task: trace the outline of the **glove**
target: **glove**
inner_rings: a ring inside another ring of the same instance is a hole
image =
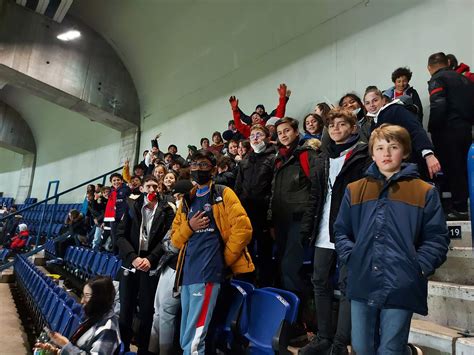
[[[238,100],[234,97],[236,96],[231,96],[229,99],[230,104],[233,111],[237,111],[238,109]]]
[[[280,98],[283,98],[287,96],[287,88],[286,84],[280,84],[279,88],[277,90]]]

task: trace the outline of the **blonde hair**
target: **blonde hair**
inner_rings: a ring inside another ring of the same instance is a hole
[[[320,140],[315,138],[312,138],[305,141],[304,146],[307,146],[315,150],[319,150],[321,145],[321,141]]]
[[[373,147],[375,143],[375,140],[379,140],[383,139],[387,141],[387,142],[394,141],[398,142],[402,147],[404,155],[409,155],[412,149],[411,140],[410,136],[407,130],[403,127],[396,125],[387,124],[383,124],[374,130],[371,134],[368,145],[369,154],[373,156]]]

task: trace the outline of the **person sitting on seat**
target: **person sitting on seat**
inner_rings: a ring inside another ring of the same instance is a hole
[[[10,247],[12,251],[17,252],[21,251],[26,245],[29,237],[29,233],[27,225],[24,223],[22,223],[18,225],[19,232],[13,237]]]
[[[63,354],[67,355],[78,354],[113,354],[117,352],[120,344],[120,340],[118,319],[113,310],[115,295],[115,289],[111,278],[100,276],[90,280],[85,284],[81,301],[86,319],[79,326],[70,339],[69,339],[57,332],[48,332],[48,335],[54,345],[50,343],[35,343],[35,349],[42,349],[47,350],[54,354]]]

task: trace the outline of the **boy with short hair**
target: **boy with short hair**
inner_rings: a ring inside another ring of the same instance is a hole
[[[180,338],[180,343],[185,355],[198,354],[205,355],[205,339],[220,288],[228,270],[235,274],[248,273],[254,271],[254,266],[246,247],[252,237],[252,227],[245,211],[235,193],[230,188],[212,183],[212,177],[216,171],[216,158],[210,151],[198,151],[193,156],[190,166],[192,178],[197,184],[183,199],[172,225],[171,243],[180,250],[176,271],[175,291],[181,286],[181,298],[182,312]]]
[[[358,354],[410,354],[407,344],[412,313],[427,314],[427,278],[445,261],[449,243],[447,227],[436,188],[419,178],[416,164],[402,163],[411,153],[411,143],[409,133],[403,127],[384,124],[372,132],[369,142],[369,152],[374,162],[367,171],[367,177],[348,185],[335,225],[336,249],[340,262],[346,265],[348,270],[347,295],[351,301],[352,329],[352,346]]]
[[[318,195],[316,199],[315,214],[315,234],[312,238],[311,244],[315,245],[313,272],[312,280],[315,298],[316,317],[318,326],[317,336],[307,345],[300,350],[301,355],[320,355],[324,354],[339,355],[347,355],[351,336],[350,329],[350,304],[345,294],[346,272],[345,267],[340,268],[338,284],[341,292],[337,322],[336,333],[334,334],[332,307],[334,292],[332,278],[335,272],[337,260],[334,244],[335,239],[333,227],[347,184],[362,178],[365,171],[372,161],[367,152],[367,144],[361,142],[357,127],[357,119],[353,112],[338,108],[330,111],[327,116],[328,132],[330,140],[325,151],[319,155],[315,165],[318,185],[316,189]]]

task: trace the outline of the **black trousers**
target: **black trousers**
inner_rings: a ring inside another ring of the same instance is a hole
[[[149,276],[149,274],[141,271],[137,271],[134,273],[130,272],[126,275],[122,273],[119,286],[120,294],[120,316],[119,323],[121,336],[125,346],[126,351],[128,351],[133,334],[132,325],[135,311],[138,305],[139,311],[138,315],[140,320],[139,330],[136,336],[138,350],[138,354],[148,354],[148,348],[154,312],[154,302],[155,294],[159,278],[158,276]]]
[[[262,206],[246,204],[244,207],[251,222],[253,231],[251,243],[249,244],[248,248],[256,268],[256,280],[258,287],[273,286],[274,273],[273,252],[273,240],[270,235],[267,220],[267,206]]]
[[[341,292],[341,297],[339,303],[339,308],[337,328],[335,335],[333,335],[332,303],[334,290],[331,278],[335,270],[337,259],[337,255],[335,250],[316,247],[314,257],[314,270],[312,280],[314,288],[316,313],[318,326],[318,332],[321,337],[330,339],[334,339],[334,343],[341,345],[349,345],[351,338],[351,317],[350,302],[346,297],[345,293],[347,280],[347,271],[345,266],[340,268],[339,273],[338,285]]]
[[[440,162],[442,170],[445,176],[446,186],[452,194],[452,207],[459,212],[467,212],[468,208],[467,200],[469,195],[468,188],[467,161],[467,155],[472,141],[471,128],[448,128],[441,132],[436,132],[431,135],[436,154]]]

